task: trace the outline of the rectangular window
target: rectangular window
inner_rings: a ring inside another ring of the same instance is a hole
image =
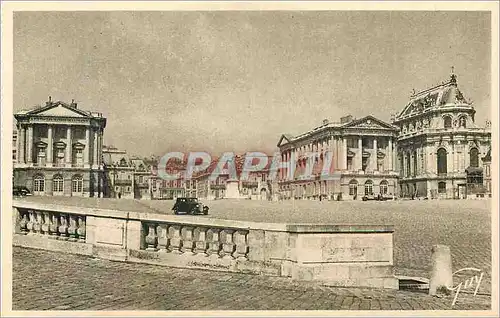
[[[139,183],[143,183],[143,176],[139,176]]]

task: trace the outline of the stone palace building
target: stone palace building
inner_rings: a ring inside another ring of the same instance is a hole
[[[355,120],[350,116],[345,116],[337,123],[332,123],[325,120],[322,125],[310,131],[298,136],[282,135],[278,144],[282,157],[282,161],[291,162],[296,162],[295,168],[289,164],[287,169],[282,169],[280,175],[280,192],[283,199],[317,199],[352,200],[359,199],[363,196],[375,194],[394,195],[396,191],[398,175],[394,148],[397,140],[398,128],[377,118],[370,116]],[[326,159],[325,152],[333,153],[333,160],[330,172],[338,172],[338,177],[331,180],[321,180],[321,170]],[[307,163],[312,160],[310,164],[314,166],[312,178],[303,179]],[[320,153],[319,158],[311,158],[307,156],[308,151]]]
[[[290,165],[280,173],[280,192],[284,199],[313,199],[322,198],[347,200],[360,199],[366,195],[372,194],[395,195],[403,197],[440,198],[461,198],[483,196],[491,193],[491,132],[488,124],[484,127],[479,127],[475,122],[475,109],[458,88],[456,75],[452,73],[449,81],[414,94],[411,99],[390,124],[370,116],[355,120],[350,116],[343,117],[339,123],[331,123],[325,120],[323,125],[298,136],[282,135],[278,143],[282,161],[289,162],[291,158],[295,165]],[[338,172],[338,178],[331,180],[322,180],[320,176],[323,155],[314,161],[315,169],[312,177],[305,180],[300,176],[304,174],[307,161],[312,159],[306,157],[308,152],[318,152],[322,154],[327,151],[333,152],[332,170]]]
[[[488,192],[488,187],[484,186],[483,177],[483,158],[487,155],[491,145],[491,132],[489,127],[479,127],[475,122],[475,109],[458,88],[456,75],[452,74],[449,81],[414,94],[409,102],[395,118],[393,124],[398,126],[400,130],[398,141],[397,155],[400,169],[399,189],[400,195],[405,197],[450,198],[463,198]]]
[[[102,151],[103,134],[106,124],[106,120],[101,113],[86,111],[79,109],[74,101],[69,104],[60,101],[54,102],[49,98],[45,105],[26,111],[21,111],[15,114],[17,130],[17,154],[14,166],[14,185],[25,186],[32,191],[34,195],[72,196],[102,196],[103,188],[103,174]]]

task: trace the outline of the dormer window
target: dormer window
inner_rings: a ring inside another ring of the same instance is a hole
[[[467,117],[464,116],[460,117],[459,122],[459,127],[467,128],[466,127],[466,118]]]
[[[119,163],[119,166],[126,166],[127,164],[126,160],[124,159],[126,158],[122,158]]]
[[[444,128],[451,128],[452,126],[452,118],[449,116],[445,116],[444,119]]]

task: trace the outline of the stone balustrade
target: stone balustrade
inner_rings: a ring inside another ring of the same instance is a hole
[[[300,280],[325,282],[331,285],[398,288],[398,282],[393,273],[393,230],[392,226],[289,224],[263,223],[218,219],[205,216],[189,216],[154,214],[130,211],[119,211],[33,203],[22,200],[14,200],[13,207],[14,226],[13,241],[14,245],[80,254],[121,261],[146,263],[169,266],[282,276]]]
[[[19,220],[17,221],[18,229],[18,234],[33,235],[45,235],[52,239],[56,239],[65,241],[80,242],[85,242],[86,226],[86,216],[73,214],[54,212],[56,211],[46,211],[31,209],[19,209],[18,216]]]

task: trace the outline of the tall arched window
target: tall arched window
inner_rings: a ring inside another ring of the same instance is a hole
[[[74,175],[72,179],[72,193],[76,194],[80,194],[83,193],[83,177],[80,175]]]
[[[449,116],[445,116],[444,119],[444,128],[451,128],[452,126],[452,118]]]
[[[416,176],[418,173],[418,158],[417,153],[415,150],[413,153],[413,176]]]
[[[477,148],[472,148],[470,151],[470,166],[473,167],[479,167],[479,152]]]
[[[42,175],[36,175],[33,180],[34,182],[33,191],[36,193],[43,193],[45,190],[45,177]]]
[[[373,181],[369,180],[368,179],[365,183],[365,195],[372,195],[373,193]]]
[[[437,152],[437,168],[438,174],[446,174],[447,172],[447,153],[445,149],[444,148],[440,148]]]
[[[380,183],[380,194],[387,194],[388,190],[388,182],[386,180],[382,180]]]
[[[62,193],[64,188],[64,181],[62,176],[61,175],[57,175],[53,177],[53,192],[58,193]]]
[[[411,154],[409,151],[406,156],[406,175],[408,178],[411,174]]]
[[[355,180],[351,180],[349,183],[349,195],[351,195],[353,196],[357,194],[357,190],[358,182]]]

